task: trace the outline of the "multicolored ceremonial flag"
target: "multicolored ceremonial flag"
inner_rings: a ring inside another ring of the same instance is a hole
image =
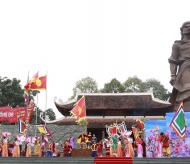
[[[83,95],[82,98],[74,104],[76,106],[70,111],[71,115],[72,116],[76,117],[76,122],[80,122],[81,120],[86,118],[86,111],[85,98]]]
[[[48,128],[47,126],[40,124],[38,125],[36,125],[36,126],[41,134],[43,134],[49,137],[53,136],[52,135],[52,134]]]
[[[116,125],[119,132],[119,133],[123,133],[123,132],[127,131],[127,130],[124,120],[123,122],[119,124],[114,124]]]
[[[24,92],[23,96],[25,100],[25,105],[28,105],[29,103],[29,94],[28,90],[25,89]]]
[[[18,118],[18,124],[19,130],[19,134],[24,134],[26,129],[26,124],[22,119]]]
[[[181,102],[172,120],[170,124],[170,126],[176,133],[181,139],[184,139],[186,134],[186,124],[184,112],[183,107],[183,102]]]
[[[144,122],[139,119],[133,119],[137,122],[137,126],[142,130],[146,129],[145,128],[145,126]]]
[[[117,134],[117,127],[114,125],[107,126],[106,124],[106,130],[109,136],[116,134]]]
[[[46,90],[46,86],[47,76],[46,75],[44,76],[38,77],[37,79],[30,84],[29,90]]]

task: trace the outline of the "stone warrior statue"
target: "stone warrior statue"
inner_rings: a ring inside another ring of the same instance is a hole
[[[182,101],[183,99],[184,105],[184,111],[190,111],[190,21],[188,21],[184,23],[180,29],[181,33],[181,40],[176,40],[173,45],[172,48],[172,53],[169,59],[171,76],[170,84],[173,86],[173,90],[169,101],[170,101],[171,104],[174,105],[175,109],[177,108],[181,100]]]

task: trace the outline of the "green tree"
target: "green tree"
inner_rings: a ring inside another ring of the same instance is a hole
[[[106,83],[104,86],[104,88],[100,90],[102,93],[123,93],[124,91],[124,86],[115,78],[111,80],[110,83]]]
[[[37,110],[37,123],[41,122],[40,119],[40,113],[43,113],[43,111],[37,107],[34,109]],[[30,124],[36,124],[36,111],[34,111],[32,117]]]
[[[55,113],[52,108],[50,108],[46,110],[43,112],[43,119],[44,117],[44,120],[47,115],[49,119],[49,121],[57,119],[56,118],[56,117]]]
[[[98,88],[97,83],[95,80],[88,76],[84,78],[83,78],[80,80],[76,82],[76,85],[73,89],[73,96],[70,98],[72,99],[76,96],[77,90],[78,89],[83,93],[96,93],[98,92]]]
[[[153,78],[150,79],[147,79],[144,83],[145,91],[153,90],[152,91],[153,93],[155,98],[157,98],[161,100],[165,100],[165,101],[169,98],[170,94],[170,92],[160,83],[161,82]]]
[[[7,78],[7,77],[2,78],[1,76],[0,78],[0,106],[6,106],[8,105],[12,107],[20,106],[24,106],[24,100],[23,95],[24,91],[21,87],[20,82],[21,81],[15,78],[11,79],[13,80]]]
[[[143,92],[145,91],[144,86],[144,85],[143,81],[136,76],[132,76],[134,77],[130,77],[123,83],[124,89],[125,87],[125,92]]]
[[[54,112],[52,108],[46,109],[48,110],[43,111],[37,107],[37,123],[40,123],[41,122],[40,117],[41,112],[42,114],[42,116],[44,120],[47,115],[49,119],[50,120],[55,120],[56,118],[55,112]],[[31,124],[35,124],[36,122],[36,111],[33,112],[31,123],[30,121]]]

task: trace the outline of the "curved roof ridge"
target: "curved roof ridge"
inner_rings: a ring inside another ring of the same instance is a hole
[[[99,96],[103,95],[101,96],[110,95],[117,95],[115,96],[120,95],[150,95],[153,93],[147,92],[131,92],[129,93],[82,93],[78,94],[78,96],[81,95],[85,95],[83,96],[88,95],[101,95]]]
[[[61,105],[66,105],[76,102],[78,100],[76,98],[69,100],[65,102],[62,101],[62,99],[55,97],[54,100],[55,103]]]

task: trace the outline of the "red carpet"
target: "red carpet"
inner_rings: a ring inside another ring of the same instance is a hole
[[[133,162],[132,158],[122,157],[95,157],[94,160],[94,164],[133,164]]]

